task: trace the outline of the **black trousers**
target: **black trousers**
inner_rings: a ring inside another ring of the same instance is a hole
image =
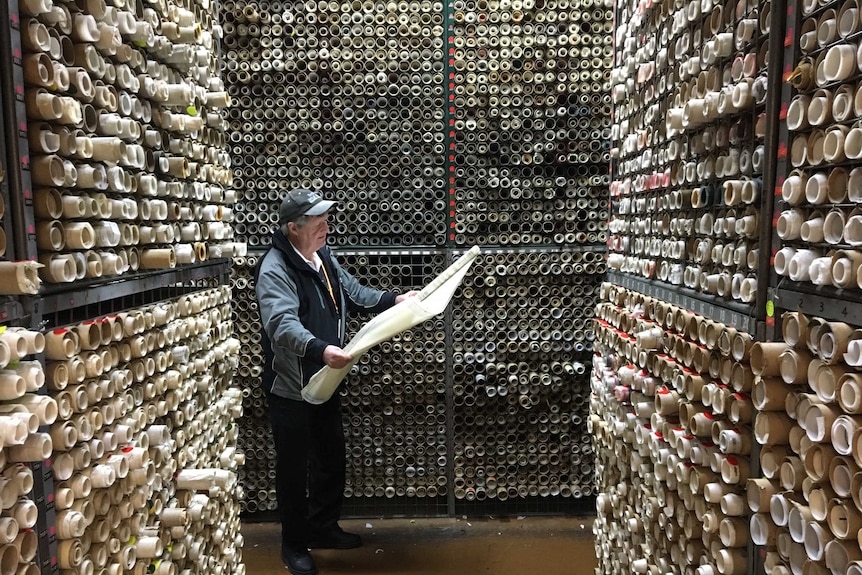
[[[304,548],[317,530],[335,526],[342,512],[346,461],[340,394],[336,393],[331,399],[320,405],[286,399],[269,394],[269,416],[277,456],[276,479],[277,502],[282,525],[282,541],[284,546]]]

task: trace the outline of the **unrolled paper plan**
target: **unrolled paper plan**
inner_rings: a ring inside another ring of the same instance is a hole
[[[356,362],[361,358],[362,354],[376,345],[443,312],[480,251],[478,246],[474,246],[418,293],[416,297],[408,298],[376,316],[363,326],[343,349],[354,358],[344,368],[334,369],[326,366],[312,376],[309,382],[302,390],[302,399],[313,404],[319,404],[327,401]]]

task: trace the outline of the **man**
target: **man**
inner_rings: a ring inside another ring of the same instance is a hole
[[[329,230],[327,217],[336,204],[314,191],[295,189],[287,194],[279,209],[279,229],[273,233],[272,247],[261,260],[256,271],[256,291],[262,321],[265,362],[262,385],[268,393],[270,420],[277,455],[276,484],[277,499],[282,525],[282,560],[293,575],[314,575],[318,571],[308,548],[352,549],[361,545],[360,536],[342,531],[338,523],[341,514],[345,477],[346,455],[339,393],[319,406],[302,401],[301,391],[313,374],[326,365],[336,369],[346,366],[353,358],[343,350],[347,313],[351,311],[381,312],[418,292],[400,295],[368,288],[340,267],[325,243]]]

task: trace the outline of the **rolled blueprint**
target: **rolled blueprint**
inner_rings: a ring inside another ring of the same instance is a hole
[[[479,246],[474,246],[419,292],[416,297],[409,298],[376,316],[363,326],[343,349],[347,353],[353,356],[353,360],[343,368],[335,369],[326,366],[312,376],[309,382],[302,390],[302,399],[313,404],[319,404],[328,400],[336,390],[341,382],[364,352],[378,344],[443,312],[453,296],[479,252]]]

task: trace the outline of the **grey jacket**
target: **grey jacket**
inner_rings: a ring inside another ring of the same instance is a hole
[[[329,345],[344,346],[347,312],[354,311],[378,313],[395,305],[396,294],[366,287],[341,267],[326,246],[318,251],[331,283],[334,301],[325,282],[295,251],[281,231],[276,231],[273,237],[273,247],[261,258],[256,271],[256,291],[263,328],[262,341],[265,358],[262,386],[265,391],[288,399],[301,400],[301,390],[313,374],[323,367],[323,351]]]

